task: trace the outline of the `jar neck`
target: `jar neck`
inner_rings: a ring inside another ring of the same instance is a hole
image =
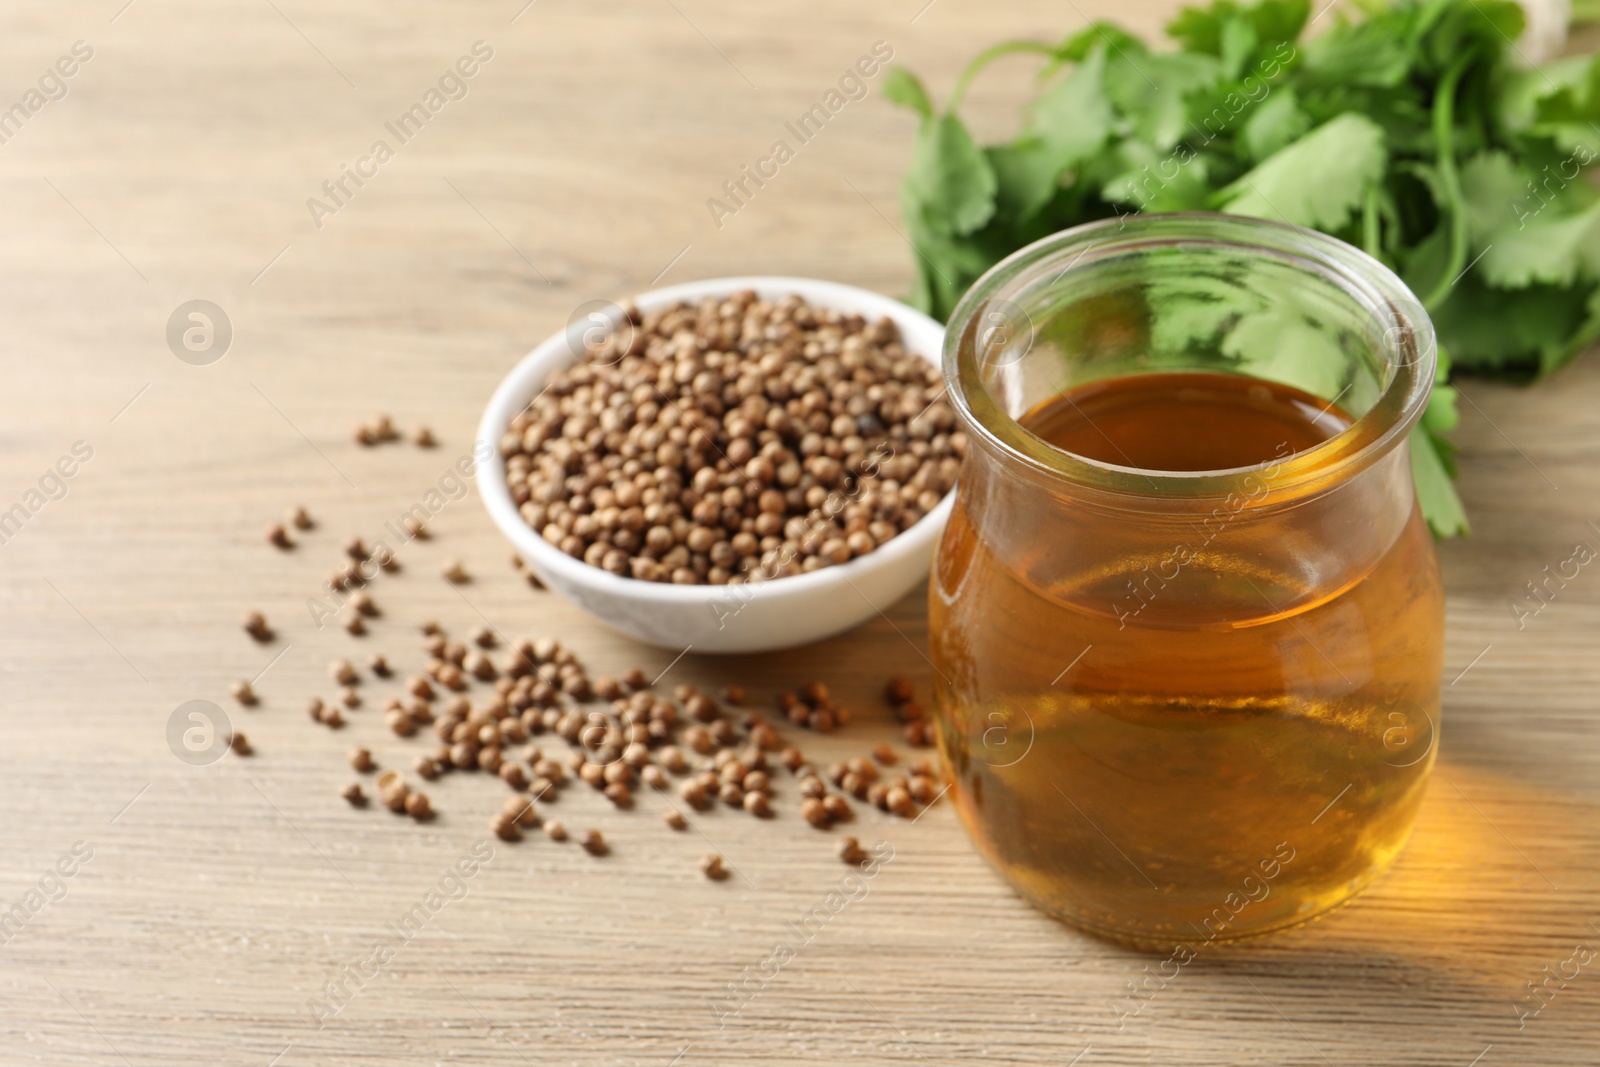
[[[1325,494],[1399,452],[1427,403],[1436,365],[1435,339],[1427,314],[1396,276],[1362,252],[1324,235],[1260,220],[1208,214],[1175,214],[1094,223],[1047,238],[1008,257],[977,282],[958,305],[946,335],[944,365],[952,401],[970,437],[1043,490],[1102,506],[1158,516],[1191,514],[1199,504],[1246,499],[1250,510],[1268,511]],[[1194,343],[1178,354],[1156,351],[1162,312],[1151,296],[1159,287],[1194,283],[1206,281],[1217,304],[1196,308],[1234,325],[1269,323],[1274,312],[1283,316],[1283,329],[1270,339],[1314,369],[1317,355],[1327,364],[1322,399],[1354,411],[1349,427],[1312,448],[1244,468],[1206,471],[1147,470],[1104,462],[1058,449],[1021,427],[1019,416],[1064,384],[1156,369],[1253,373],[1230,357],[1231,338],[1219,332],[1213,348]],[[1129,334],[1124,352],[1094,334],[1097,316],[1110,324],[1101,334]],[[1240,295],[1237,310],[1226,304],[1233,291]],[[1284,314],[1283,303],[1307,305]]]

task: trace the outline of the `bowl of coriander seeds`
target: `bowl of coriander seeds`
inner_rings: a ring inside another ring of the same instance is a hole
[[[821,640],[879,616],[926,577],[935,543],[947,519],[965,442],[945,393],[939,367],[943,326],[894,299],[843,284],[792,277],[735,277],[668,286],[619,303],[591,302],[515,367],[495,391],[479,426],[480,491],[492,519],[544,585],[616,629],[662,648],[724,654],[773,650]]]

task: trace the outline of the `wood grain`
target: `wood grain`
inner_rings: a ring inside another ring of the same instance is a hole
[[[704,204],[880,39],[942,90],[979,44],[1017,33],[1055,37],[1090,17],[1114,17],[1150,33],[1171,10],[1165,3],[1010,4],[662,3],[487,2],[100,0],[79,6],[14,0],[0,21],[6,107],[78,39],[95,54],[0,150],[5,387],[0,390],[0,510],[19,500],[79,440],[94,456],[0,550],[1,904],[21,900],[78,841],[94,854],[0,951],[0,1064],[844,1063],[1593,1064],[1600,980],[1588,967],[1520,1030],[1515,1005],[1530,982],[1600,935],[1600,725],[1600,576],[1587,569],[1520,631],[1509,603],[1579,541],[1600,545],[1600,362],[1583,363],[1530,390],[1468,382],[1461,459],[1475,536],[1442,548],[1450,592],[1447,705],[1442,760],[1414,840],[1390,875],[1345,912],[1285,936],[1203,956],[1119,1027],[1116,1008],[1151,959],[1063,929],[1020,903],[975,855],[944,805],[912,824],[864,815],[854,834],[892,842],[896,857],[734,1016],[719,1020],[717,1002],[840,882],[832,838],[801,826],[790,801],[772,824],[714,811],[681,836],[661,828],[650,801],[626,816],[574,792],[559,805],[569,827],[600,826],[616,846],[603,861],[545,841],[504,847],[320,1029],[307,1005],[379,941],[481,837],[503,790],[478,776],[447,778],[431,789],[442,817],[425,827],[337,801],[346,744],[367,741],[391,764],[409,748],[381,734],[375,688],[342,737],[312,725],[300,709],[332,658],[372,648],[417,665],[419,620],[566,637],[596,671],[667,668],[671,654],[635,647],[519,582],[475,498],[452,503],[377,593],[385,612],[366,639],[313,629],[304,607],[350,532],[374,537],[466,451],[479,408],[506,367],[586,301],[696,277],[752,272],[816,275],[900,293],[910,277],[895,201],[912,125],[877,94],[851,105],[719,229]],[[820,759],[893,736],[875,691],[890,670],[927,678],[920,592],[851,635],[791,654],[677,662],[664,681],[741,682],[760,695],[823,676],[865,721],[811,748]],[[480,38],[494,59],[319,230],[305,205]],[[261,707],[230,710],[258,755],[194,768],[174,759],[164,734],[173,708],[257,673],[286,648],[260,681]],[[222,305],[235,329],[230,351],[209,367],[180,363],[163,338],[172,309],[195,297]],[[357,449],[349,431],[378,410],[438,431],[440,449]],[[1025,67],[999,69],[970,102],[980,127],[1003,130]],[[260,530],[296,502],[322,521],[295,553],[273,552]],[[257,606],[283,631],[271,648],[246,640],[237,619]],[[712,886],[695,869],[710,840],[740,873]],[[476,577],[458,592],[436,576],[445,557],[461,556]]]

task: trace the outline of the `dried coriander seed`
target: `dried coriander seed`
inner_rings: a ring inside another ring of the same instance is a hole
[[[889,811],[902,817],[908,816],[913,809],[911,794],[904,788],[896,786],[888,789],[883,806]]]
[[[826,808],[824,801],[814,797],[807,797],[801,802],[800,812],[803,819],[812,826],[820,829],[827,827],[831,820]]]
[[[662,819],[667,826],[675,830],[685,830],[688,825],[686,818],[680,810],[675,808],[667,808],[661,814]]]
[[[369,669],[377,677],[386,678],[392,676],[392,670],[384,654],[374,654],[369,660]]]
[[[727,878],[728,874],[723,857],[716,853],[710,853],[703,857],[700,863],[700,870],[710,880],[719,881]]]
[[[468,573],[461,561],[452,559],[446,562],[441,569],[441,573],[445,580],[454,584],[466,583],[469,579]]]
[[[367,798],[359,783],[349,783],[341,789],[340,796],[352,806],[358,807],[366,805]]]
[[[643,312],[622,349],[608,346],[551,377],[550,388],[512,419],[499,445],[512,498],[530,527],[561,550],[618,575],[643,580],[695,584],[730,584],[802,573],[862,555],[915,523],[953,485],[966,444],[933,365],[905,352],[894,324],[813,307],[796,295],[769,302],[747,291]],[[567,482],[574,457],[588,474],[580,491]]]
[[[376,767],[376,763],[370,750],[364,747],[352,747],[347,754],[347,759],[353,769],[363,773],[368,773]]]
[[[553,840],[559,842],[567,840],[567,832],[563,824],[559,821],[545,821],[544,826],[547,835]]]
[[[347,659],[336,659],[329,664],[329,673],[333,680],[342,686],[352,686],[358,681],[358,675],[352,663]]]
[[[504,811],[490,818],[489,824],[492,831],[502,840],[509,842],[520,840],[522,836],[519,827],[515,818]]]
[[[429,799],[426,795],[420,792],[410,792],[404,801],[405,812],[414,819],[418,821],[424,821],[432,817],[433,813]]]
[[[596,829],[589,829],[582,832],[579,837],[580,846],[592,855],[599,856],[605,854],[608,850],[608,846],[602,833]]]
[[[290,525],[299,530],[308,530],[314,526],[314,521],[305,507],[301,506],[296,506],[288,513],[287,520]]]
[[[431,429],[425,426],[421,426],[415,432],[413,438],[414,442],[418,447],[427,448],[435,447],[437,443],[436,439]]]
[[[235,730],[230,737],[229,748],[237,755],[244,756],[252,754],[253,749],[245,734]]]
[[[231,683],[229,687],[230,695],[240,704],[244,706],[252,706],[258,704],[258,699],[250,682],[246,680],[238,680]]]
[[[246,614],[242,625],[246,633],[259,642],[265,642],[273,639],[274,634],[263,614],[258,611],[253,611]]]
[[[838,854],[842,862],[852,866],[860,866],[867,858],[867,854],[862,848],[858,840],[854,836],[845,838],[839,843]]]
[[[884,694],[886,701],[895,706],[910,703],[914,698],[914,687],[910,678],[904,675],[896,675],[886,683]]]
[[[293,543],[286,528],[281,524],[272,524],[267,527],[266,537],[270,544],[281,549],[289,549],[293,547]]]

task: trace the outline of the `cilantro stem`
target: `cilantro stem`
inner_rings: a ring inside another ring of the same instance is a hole
[[[1449,256],[1446,267],[1423,302],[1424,306],[1433,309],[1444,300],[1466,265],[1467,247],[1467,220],[1454,151],[1454,105],[1457,88],[1467,69],[1476,57],[1475,51],[1470,51],[1455,62],[1440,81],[1434,98],[1433,123],[1441,188],[1446,198],[1450,229]]]
[[[1367,188],[1363,204],[1363,249],[1375,259],[1382,259],[1381,236],[1379,212],[1379,187],[1377,182],[1372,182]]]
[[[965,68],[953,86],[947,108],[948,112],[955,113],[970,84],[982,69],[997,59],[1010,54],[1031,53],[1055,57],[1056,49],[1049,45],[1034,40],[1014,40],[1001,42],[979,53]]]

